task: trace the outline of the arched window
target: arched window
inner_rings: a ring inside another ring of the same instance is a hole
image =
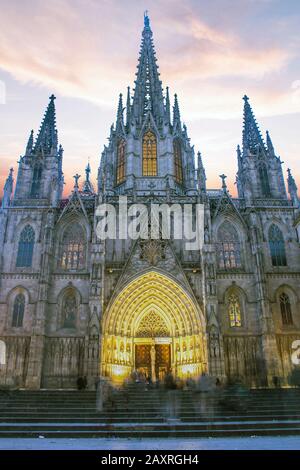
[[[268,175],[267,170],[265,165],[261,165],[259,168],[259,175],[261,186],[262,191],[262,195],[265,197],[270,197],[271,195],[271,194]]]
[[[63,235],[61,250],[60,263],[62,269],[69,270],[74,270],[83,269],[85,265],[85,255],[86,239],[84,231],[82,227],[79,223],[73,224],[68,226]]]
[[[122,183],[125,179],[125,173],[126,153],[126,143],[124,139],[120,139],[118,143],[117,148],[117,164],[116,183],[118,184]]]
[[[180,184],[184,183],[183,182],[183,178],[182,159],[182,150],[181,143],[179,139],[175,139],[173,143],[174,160],[175,178],[176,182]]]
[[[236,269],[241,267],[241,262],[240,245],[239,238],[237,232],[233,226],[227,222],[224,222],[221,226],[218,231],[217,255],[218,261],[218,265],[219,269]]]
[[[6,343],[2,340],[0,340],[0,366],[2,365],[6,365]]]
[[[25,307],[25,298],[23,294],[18,294],[15,299],[13,307],[12,327],[21,327],[23,326],[23,322]]]
[[[74,293],[70,292],[68,293],[67,293],[63,301],[62,308],[62,327],[65,328],[75,328],[76,326],[77,308],[77,303],[76,298]]]
[[[36,164],[34,168],[33,175],[32,183],[31,187],[31,191],[30,196],[34,198],[39,197],[41,182],[42,171],[42,167],[40,164]]]
[[[280,303],[280,307],[282,320],[282,324],[285,325],[292,325],[293,323],[291,308],[291,306],[289,298],[285,293],[282,293],[279,298]]]
[[[30,225],[26,225],[22,231],[20,237],[18,247],[17,259],[16,264],[17,267],[31,267],[32,263],[33,252],[35,239],[35,234],[33,229]]]
[[[277,225],[272,224],[269,230],[269,244],[272,263],[273,266],[286,266],[287,263],[286,260],[285,245],[283,235],[281,231]]]
[[[240,304],[238,296],[234,294],[231,294],[228,299],[228,313],[230,325],[230,327],[241,327],[242,325]]]
[[[157,143],[155,134],[149,130],[143,135],[143,176],[157,176]]]

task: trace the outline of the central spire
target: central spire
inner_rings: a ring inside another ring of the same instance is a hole
[[[158,126],[162,124],[165,114],[164,101],[161,82],[159,78],[159,75],[156,56],[152,38],[153,34],[150,25],[150,20],[147,12],[144,13],[144,28],[142,34],[142,40],[140,52],[139,61],[137,68],[132,110],[133,112],[133,117],[138,125],[142,125],[144,118],[148,111],[151,111],[152,115]]]

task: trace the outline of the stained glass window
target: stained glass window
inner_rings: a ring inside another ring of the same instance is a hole
[[[118,143],[117,148],[117,166],[116,183],[118,184],[122,183],[125,179],[125,172],[126,152],[126,143],[124,139],[120,139]]]
[[[292,325],[293,323],[291,308],[291,306],[289,298],[285,293],[282,293],[279,298],[280,303],[280,307],[283,325]]]
[[[157,143],[155,134],[149,130],[143,135],[143,176],[157,176]]]
[[[25,306],[25,298],[23,294],[18,294],[15,299],[13,309],[13,313],[12,326],[15,327],[21,327],[23,326],[23,322]]]
[[[42,168],[43,167],[39,164],[36,164],[34,168],[33,175],[31,190],[31,194],[29,195],[34,198],[39,197],[40,188],[41,184]]]
[[[75,328],[76,324],[77,304],[75,295],[72,293],[68,293],[64,299],[63,304],[63,313],[62,317],[63,321],[62,324],[63,328]]]
[[[229,315],[230,327],[240,327],[242,326],[241,317],[241,312],[239,299],[237,295],[233,294],[231,294],[228,299],[228,311]]]
[[[33,252],[35,239],[35,234],[33,229],[30,225],[26,225],[22,231],[20,237],[18,247],[17,259],[16,264],[17,267],[31,267],[32,263]]]
[[[286,266],[287,262],[286,260],[285,245],[283,235],[281,231],[277,225],[272,224],[269,230],[269,244],[272,263],[273,266]]]
[[[228,222],[224,222],[221,226],[218,231],[217,255],[218,261],[218,267],[225,270],[236,269],[241,267],[241,261],[240,244],[238,235],[236,230],[233,225]]]
[[[85,248],[86,244],[85,242],[86,238],[83,229],[79,223],[68,226],[64,233],[62,241],[61,254],[61,268],[67,270],[72,270],[83,269],[85,265]]]
[[[182,150],[181,143],[179,139],[175,139],[173,143],[174,159],[175,175],[175,179],[177,183],[181,184],[183,181],[182,159]]]

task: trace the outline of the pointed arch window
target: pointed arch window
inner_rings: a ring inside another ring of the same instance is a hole
[[[291,307],[290,301],[288,295],[284,293],[282,293],[279,298],[280,304],[280,308],[282,320],[282,324],[285,325],[292,325],[293,323]]]
[[[273,266],[286,266],[287,264],[286,258],[285,245],[283,235],[281,231],[277,225],[272,224],[269,230],[269,244],[272,263]]]
[[[182,158],[182,148],[181,143],[179,139],[175,139],[173,143],[174,161],[175,179],[177,183],[181,184],[183,183],[183,179]]]
[[[219,229],[217,239],[218,240],[217,247],[217,253],[218,265],[219,269],[228,270],[241,268],[241,252],[239,238],[236,230],[233,225],[228,222],[224,222]]]
[[[33,229],[30,225],[26,225],[22,231],[20,237],[18,247],[17,259],[16,264],[17,267],[31,267],[32,263],[33,254],[35,239],[35,234]]]
[[[267,169],[265,165],[260,165],[259,170],[259,176],[261,185],[262,195],[265,197],[269,197],[271,196],[271,192],[269,182],[268,174]]]
[[[18,294],[15,299],[13,307],[12,327],[22,327],[23,325],[24,314],[25,308],[25,298],[23,294]]]
[[[242,325],[242,321],[240,304],[238,296],[235,294],[231,294],[228,299],[228,313],[230,325],[230,327],[241,327]]]
[[[65,296],[63,301],[62,308],[62,328],[75,328],[76,326],[77,308],[77,304],[76,297],[74,293],[75,292],[68,292]]]
[[[155,134],[149,130],[143,135],[143,146],[142,144],[143,149],[142,168],[143,176],[157,176],[157,142]]]
[[[33,173],[33,177],[32,181],[30,197],[35,198],[39,197],[40,193],[41,182],[42,172],[42,168],[41,164],[36,164],[34,167]]]
[[[125,180],[125,175],[126,155],[126,142],[123,138],[118,141],[117,148],[117,164],[116,183],[117,185],[121,183]]]
[[[86,238],[84,231],[82,227],[79,223],[75,223],[67,227],[63,235],[61,248],[60,265],[62,269],[67,270],[77,270],[85,268],[85,260]]]

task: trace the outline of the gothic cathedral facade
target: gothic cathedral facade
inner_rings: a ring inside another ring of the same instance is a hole
[[[0,211],[0,385],[33,389],[76,387],[77,376],[86,376],[91,387],[100,373],[120,384],[135,369],[140,368],[157,379],[169,371],[182,378],[208,373],[224,382],[239,380],[252,387],[273,386],[275,377],[279,377],[282,385],[290,385],[294,373],[300,366],[293,359],[293,349],[300,338],[300,206],[295,182],[289,169],[286,188],[280,158],[276,154],[269,134],[263,139],[247,96],[244,96],[244,121],[242,147],[237,148],[237,198],[230,195],[223,174],[221,189],[207,189],[205,171],[200,152],[195,165],[195,155],[185,126],[182,122],[176,94],[172,111],[168,87],[164,92],[160,80],[149,19],[145,16],[141,47],[133,93],[128,89],[125,107],[120,94],[116,122],[111,128],[108,145],[104,147],[98,172],[98,188],[93,188],[88,164],[83,183],[76,174],[73,191],[67,199],[63,198],[63,148],[58,143],[55,115],[55,98],[52,94],[36,139],[31,131],[24,155],[20,158],[15,189],[12,168],[6,181]],[[120,196],[126,196],[128,204],[204,204],[204,244],[200,250],[186,251],[183,239],[101,239],[97,237],[97,206],[104,202],[117,207]],[[155,353],[155,367],[151,358]]]

